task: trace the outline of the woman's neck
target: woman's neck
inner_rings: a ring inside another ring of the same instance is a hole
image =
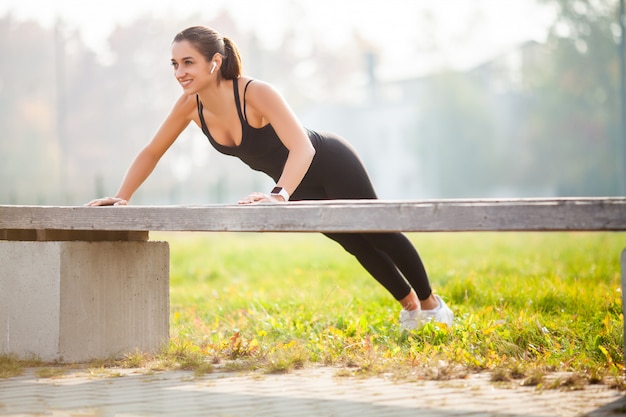
[[[226,104],[231,102],[233,99],[233,87],[232,83],[236,81],[230,80],[221,80],[219,84],[215,84],[197,93],[204,108],[208,111],[214,114],[219,114],[226,111]]]

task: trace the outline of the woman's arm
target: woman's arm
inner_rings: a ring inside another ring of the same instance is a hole
[[[179,98],[170,112],[152,139],[137,155],[125,175],[121,185],[115,197],[107,197],[91,201],[86,205],[91,206],[114,205],[126,205],[132,196],[139,187],[148,177],[152,172],[160,159],[187,126],[192,119],[197,107],[194,97],[184,95]]]
[[[249,106],[271,124],[278,136],[289,151],[289,154],[282,173],[276,185],[285,189],[291,195],[299,185],[309,168],[315,154],[315,150],[310,141],[307,134],[290,107],[281,95],[269,84],[256,80],[248,88],[246,99]],[[240,202],[245,204],[268,199],[266,195],[261,193],[255,193]]]

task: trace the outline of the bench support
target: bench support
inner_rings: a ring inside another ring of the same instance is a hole
[[[15,354],[20,357],[35,356],[44,361],[77,362],[117,356],[137,350],[144,352],[158,351],[169,338],[169,247],[168,242],[138,241],[0,241],[0,354]]]

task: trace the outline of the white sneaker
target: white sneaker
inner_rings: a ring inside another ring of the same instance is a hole
[[[424,323],[420,308],[413,310],[408,310],[402,309],[400,312],[400,326],[402,330],[412,330],[421,327]]]
[[[429,321],[433,321],[445,324],[452,327],[454,317],[453,313],[441,298],[437,295],[434,295],[439,304],[434,310],[425,310],[417,309],[409,311],[403,309],[400,313],[400,325],[402,330],[412,330],[420,327]]]
[[[451,310],[441,298],[437,295],[434,295],[439,304],[435,309],[431,310],[421,310],[422,320],[425,322],[430,321],[434,321],[439,323],[443,323],[449,326],[452,326],[454,317],[454,314]]]

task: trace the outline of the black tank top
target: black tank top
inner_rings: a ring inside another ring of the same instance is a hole
[[[254,170],[264,172],[277,181],[282,173],[288,154],[288,150],[281,141],[273,127],[269,124],[261,128],[255,128],[249,125],[247,121],[245,101],[245,96],[248,85],[254,80],[249,80],[245,87],[243,98],[244,103],[243,108],[243,114],[238,89],[238,80],[233,80],[233,86],[234,96],[238,114],[242,127],[242,140],[239,146],[227,146],[220,144],[214,140],[210,133],[203,116],[203,106],[198,97],[197,98],[199,116],[202,130],[213,147],[222,154],[234,156],[241,160]]]
[[[307,172],[290,200],[353,199],[364,199],[377,198],[364,166],[353,147],[341,137],[333,133],[316,131],[305,129],[308,137],[316,151],[315,155]],[[196,99],[202,131],[216,150],[223,154],[237,157],[254,170],[264,172],[277,182],[282,174],[289,152],[280,139],[273,127],[269,124],[261,128],[254,128],[247,123],[245,91],[252,80],[247,83],[244,90],[242,107],[238,89],[238,81],[233,79],[233,90],[238,114],[242,128],[242,140],[239,146],[225,146],[216,142],[210,133],[203,116],[203,107],[197,95]]]

